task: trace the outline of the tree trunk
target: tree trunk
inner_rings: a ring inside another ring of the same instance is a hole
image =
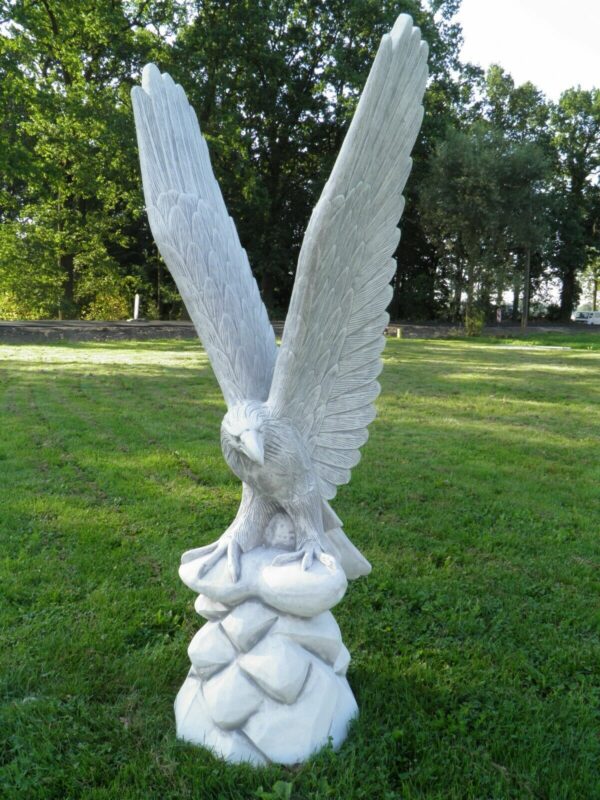
[[[598,277],[594,277],[593,281],[592,304],[592,310],[594,311],[598,310],[597,305],[598,287],[599,281]]]
[[[491,291],[489,286],[485,285],[481,287],[480,294],[478,299],[478,303],[486,319],[490,318],[491,310]]]
[[[502,308],[504,300],[504,293],[506,285],[506,274],[504,269],[497,275],[496,292],[496,305]]]
[[[454,321],[458,321],[460,318],[461,300],[464,281],[462,268],[458,264],[454,284],[454,289],[451,313]]]
[[[263,301],[269,312],[271,311],[273,304],[273,276],[269,271],[265,271],[262,276],[260,286],[261,293]]]
[[[567,322],[570,320],[573,311],[577,296],[576,270],[570,266],[563,271],[560,304],[560,317],[562,321]]]
[[[160,256],[157,260],[156,292],[156,303],[158,315],[159,320],[163,318],[162,302],[161,289],[161,261]],[[169,314],[170,319],[171,314]]]
[[[466,288],[467,294],[467,298],[465,312],[465,316],[469,316],[472,312],[474,303],[475,281],[475,270],[472,264],[469,264],[467,270],[467,284]]]
[[[513,321],[516,321],[518,318],[519,307],[520,285],[519,275],[515,273],[513,280],[513,296],[512,311],[511,316]]]
[[[66,280],[64,284],[64,289],[62,307],[62,317],[69,319],[74,317],[75,313],[75,301],[74,297],[75,293],[74,254],[62,254],[59,259],[60,268],[66,276]]]
[[[403,286],[404,282],[402,273],[397,261],[396,263],[396,272],[393,287],[393,293],[391,302],[388,310],[391,320],[398,320],[400,317],[400,312],[401,298],[403,291]]]
[[[525,254],[524,284],[523,287],[523,307],[521,321],[521,328],[525,329],[528,324],[530,299],[531,269],[531,250],[530,246],[527,246]]]

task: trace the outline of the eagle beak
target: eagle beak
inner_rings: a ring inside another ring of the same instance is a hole
[[[264,465],[264,446],[262,437],[256,430],[245,430],[240,437],[243,452],[253,461],[262,466]]]

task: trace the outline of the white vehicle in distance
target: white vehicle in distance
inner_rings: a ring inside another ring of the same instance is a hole
[[[573,321],[585,324],[592,325],[600,325],[600,311],[577,311],[573,317]]]

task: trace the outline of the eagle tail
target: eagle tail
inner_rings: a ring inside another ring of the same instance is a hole
[[[345,534],[342,528],[342,522],[327,502],[323,500],[323,525],[328,549],[341,565],[348,579],[354,579],[369,574],[372,568],[370,564],[353,544]]]

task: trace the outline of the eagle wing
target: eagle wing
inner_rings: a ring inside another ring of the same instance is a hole
[[[208,355],[228,406],[242,401],[267,399],[277,352],[274,335],[245,251],[242,247],[211,167],[207,145],[201,133],[197,118],[181,86],[175,84],[168,74],[161,74],[156,66],[150,64],[143,69],[142,86],[131,90],[146,205],[151,229],[159,250],[174,278],[182,298]]]
[[[295,284],[268,401],[276,415],[291,419],[303,434],[319,478],[321,495],[327,499],[334,498],[338,485],[349,482],[351,469],[360,459],[359,449],[368,438],[367,427],[375,416],[374,401],[379,392],[380,354],[384,346],[384,333],[395,265],[393,258],[401,234],[397,226],[403,210],[403,189],[411,168],[410,154],[423,118],[422,100],[427,78],[427,47],[408,15],[399,16],[391,33],[384,35],[355,114],[333,170],[309,222],[299,258]]]

